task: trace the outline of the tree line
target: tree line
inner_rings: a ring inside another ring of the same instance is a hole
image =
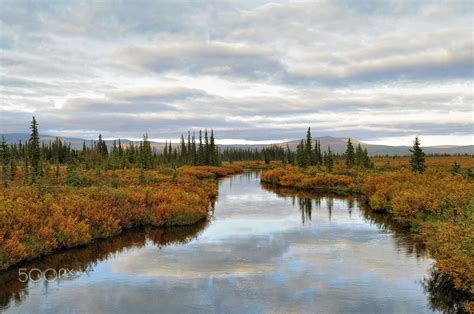
[[[311,132],[311,128],[308,128],[306,135],[306,139],[301,139],[296,151],[296,164],[301,168],[305,168],[309,166],[325,166],[328,172],[332,172],[336,160],[344,160],[345,165],[349,168],[372,168],[373,164],[370,160],[366,147],[363,150],[359,143],[355,150],[350,138],[348,139],[345,153],[341,155],[334,153],[331,149],[330,145],[328,145],[327,149],[323,151],[319,140],[314,140],[314,146]]]
[[[182,134],[178,145],[166,140],[163,150],[158,151],[152,147],[147,134],[143,135],[143,140],[138,143],[128,142],[124,143],[120,140],[114,140],[110,150],[100,133],[97,141],[83,142],[82,149],[73,149],[70,144],[65,142],[58,138],[46,144],[40,142],[37,120],[33,117],[30,126],[31,132],[29,140],[25,143],[20,142],[8,145],[3,138],[0,144],[1,178],[4,185],[15,180],[18,165],[22,167],[25,180],[34,184],[51,166],[56,166],[56,173],[59,177],[59,165],[64,164],[68,165],[68,174],[74,175],[76,167],[81,166],[87,169],[107,170],[122,169],[138,167],[144,170],[152,169],[163,165],[175,167],[186,165],[220,166],[223,161],[231,162],[238,161],[256,161],[261,160],[268,164],[272,161],[278,161],[282,164],[290,164],[305,168],[312,166],[318,166],[325,167],[328,172],[333,172],[334,163],[343,162],[348,169],[364,169],[373,168],[373,164],[368,155],[367,149],[358,144],[355,149],[350,137],[347,141],[346,149],[344,154],[334,153],[329,145],[324,151],[319,140],[313,140],[310,127],[306,133],[306,138],[301,140],[297,147],[296,151],[292,151],[288,145],[284,148],[276,145],[272,145],[259,149],[226,148],[221,150],[216,144],[213,130],[199,130],[197,137],[188,131],[186,139]],[[412,156],[410,164],[413,172],[423,173],[425,169],[425,155],[421,148],[418,136],[411,150]]]
[[[56,167],[56,176],[60,175],[60,165],[67,165],[68,176],[76,177],[76,167],[83,167],[87,169],[106,170],[133,168],[140,168],[144,170],[153,169],[159,166],[167,165],[175,168],[184,165],[220,166],[221,162],[219,149],[215,143],[214,131],[200,130],[197,138],[188,131],[187,142],[182,135],[180,145],[172,145],[171,141],[165,143],[163,150],[158,151],[152,147],[147,134],[144,135],[143,140],[138,143],[128,142],[123,144],[121,140],[114,140],[110,150],[100,133],[97,141],[83,142],[82,149],[74,149],[67,143],[58,138],[48,143],[40,143],[38,123],[33,116],[30,126],[31,133],[29,139],[25,144],[21,142],[8,144],[3,137],[0,143],[1,180],[4,186],[16,179],[18,167],[21,167],[25,183],[34,184],[40,178],[51,171],[51,167]]]

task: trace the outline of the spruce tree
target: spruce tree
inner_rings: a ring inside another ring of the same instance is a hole
[[[293,164],[295,163],[292,151],[290,149],[288,144],[287,143],[286,152],[286,158],[288,162],[288,163]]]
[[[210,161],[210,165],[214,166],[218,166],[218,153],[216,148],[213,130],[212,128],[211,131],[210,142],[209,147]]]
[[[1,171],[1,178],[3,182],[3,185],[6,186],[8,185],[8,169],[10,161],[9,150],[8,152],[8,147],[4,138],[5,137],[2,137],[2,141],[0,143],[0,151]]]
[[[184,164],[186,163],[187,155],[187,148],[185,140],[183,134],[181,134],[180,141],[180,163]]]
[[[355,165],[358,167],[362,167],[363,165],[363,160],[364,156],[363,155],[363,151],[361,146],[360,144],[360,142],[356,148],[355,153]]]
[[[350,137],[347,142],[347,145],[345,155],[345,163],[348,168],[352,168],[354,165],[355,161],[355,157],[354,148],[352,144]]]
[[[368,154],[367,148],[364,148],[363,155],[363,167],[366,168],[372,168],[373,166]]]
[[[320,140],[315,140],[315,144],[313,152],[314,156],[314,161],[316,165],[319,165],[323,163],[323,157],[321,151],[321,147]]]
[[[301,140],[300,143],[297,148],[297,162],[298,166],[302,168],[306,168],[308,164],[305,146],[305,144],[303,140]]]
[[[312,148],[312,139],[310,127],[308,127],[306,138],[305,151],[305,157],[309,165],[315,165],[315,156],[313,155]]]
[[[416,137],[414,141],[412,149],[409,150],[412,154],[410,162],[410,164],[412,172],[416,173],[420,173],[420,174],[424,172],[426,168],[425,163],[425,154],[422,149],[418,137]]]
[[[326,168],[328,172],[332,172],[333,170],[334,163],[334,159],[333,154],[329,145],[328,146],[328,150],[326,156]]]
[[[35,183],[40,174],[40,160],[41,156],[40,145],[39,139],[38,124],[34,116],[33,115],[32,121],[30,126],[31,132],[29,143],[29,152],[31,164],[31,183]]]
[[[153,165],[153,155],[151,145],[148,139],[148,134],[143,135],[143,141],[141,144],[140,159],[142,168],[145,169],[151,169]]]
[[[107,146],[105,142],[102,138],[102,136],[103,135],[99,134],[99,139],[97,145],[97,149],[102,159],[106,159],[108,155],[108,150]]]
[[[202,140],[202,132],[203,131],[199,130],[199,140],[197,156],[197,165],[203,165],[204,163],[205,158],[204,155],[204,148]]]
[[[208,135],[207,128],[205,129],[204,138],[204,165],[209,165],[210,163],[210,150],[209,139]]]
[[[186,163],[191,163],[192,165],[192,145],[190,131],[188,131],[187,138],[187,152]]]
[[[191,142],[191,151],[192,165],[197,165],[198,163],[198,157],[196,145],[196,141],[194,131],[193,134]]]

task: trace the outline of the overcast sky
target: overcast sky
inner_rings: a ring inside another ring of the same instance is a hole
[[[348,136],[368,142],[408,145],[417,134],[425,145],[448,144],[473,144],[473,37],[474,1],[323,1],[307,3],[298,2],[228,1],[42,1],[0,0],[0,133],[27,132],[32,114],[39,120],[41,133],[94,139],[100,132],[107,138],[140,138],[146,131],[152,139],[177,138],[184,131],[213,127],[219,139],[229,141],[276,141],[301,138],[309,125],[315,136]]]

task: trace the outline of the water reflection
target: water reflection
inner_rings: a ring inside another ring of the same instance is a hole
[[[459,291],[454,288],[454,283],[452,279],[435,269],[433,269],[429,277],[424,280],[423,285],[426,293],[429,299],[430,305],[433,310],[438,310],[444,313],[465,313],[464,308],[464,302],[469,301],[471,296],[466,292]]]
[[[21,266],[29,269],[68,268],[77,271],[77,276],[62,278],[60,282],[51,284],[44,280],[37,284],[18,282],[18,267],[0,273],[0,307],[8,311],[29,312],[89,312],[94,309],[109,312],[197,312],[202,313],[225,312],[342,312],[429,312],[454,307],[444,300],[440,306],[431,300],[431,310],[421,283],[431,264],[422,244],[387,217],[364,209],[364,205],[352,196],[318,192],[299,192],[289,189],[280,189],[260,184],[258,173],[249,172],[224,179],[219,182],[219,195],[213,208],[213,218],[192,227],[163,229],[149,228],[131,230],[115,238],[99,241],[87,247],[65,251]],[[439,286],[439,277],[433,275],[424,283],[436,292]],[[428,295],[436,295],[427,289]]]
[[[194,225],[190,226],[167,228],[150,227],[136,228],[126,231],[115,237],[97,241],[87,246],[65,250],[36,260],[18,265],[0,273],[0,310],[7,309],[12,302],[19,304],[28,296],[28,289],[30,282],[41,281],[46,287],[49,283],[48,280],[40,279],[40,272],[36,271],[32,271],[30,280],[23,282],[19,280],[19,270],[28,273],[33,269],[38,269],[45,275],[46,279],[57,281],[73,280],[78,273],[89,273],[100,262],[112,259],[118,254],[133,248],[141,248],[148,244],[152,244],[159,249],[169,245],[184,245],[194,239],[205,229],[208,224],[208,220],[203,220]],[[59,279],[57,275],[60,269],[67,269],[76,275],[71,276],[69,272],[64,274]]]
[[[302,224],[311,219],[311,214],[314,204],[315,209],[320,209],[323,200],[327,200],[325,206],[331,221],[331,213],[335,198],[345,200],[347,203],[348,214],[351,215],[356,203],[361,210],[361,213],[366,220],[374,224],[382,231],[391,234],[395,240],[396,245],[399,250],[405,254],[415,256],[418,258],[428,258],[428,253],[426,247],[422,240],[416,234],[410,233],[406,225],[398,223],[388,214],[372,211],[369,206],[355,196],[331,192],[313,191],[298,191],[294,189],[277,187],[273,185],[262,183],[262,187],[277,194],[279,197],[292,199],[293,204],[298,203],[302,218]],[[431,310],[446,313],[465,313],[463,304],[471,298],[469,294],[455,289],[452,279],[432,267],[429,273],[421,283],[427,296]]]

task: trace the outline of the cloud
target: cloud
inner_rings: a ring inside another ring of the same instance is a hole
[[[215,42],[202,43],[201,41],[194,43],[189,43],[171,44],[156,46],[127,47],[118,52],[118,61],[133,66],[137,66],[156,73],[173,72],[192,74],[255,78],[265,79],[265,78],[278,76],[283,70],[281,64],[272,56],[270,50],[262,47],[237,44],[231,44]]]
[[[301,137],[306,127],[311,125],[320,135],[349,136],[369,140],[383,136],[402,137],[415,134],[452,136],[473,133],[467,122],[472,111],[474,66],[472,31],[472,4],[460,1],[421,2],[399,1],[323,1],[307,3],[281,1],[272,3],[262,1],[213,3],[195,2],[57,2],[53,4],[24,1],[6,1],[0,11],[0,108],[2,112],[0,131],[5,132],[25,131],[32,114],[39,118],[43,133],[64,132],[78,136],[91,134],[96,131],[113,136],[138,138],[146,131],[153,138],[175,138],[189,129],[215,127],[219,138],[256,140],[275,140]]]
[[[448,51],[443,50],[434,52],[425,52],[408,55],[399,55],[392,57],[380,59],[371,59],[367,58],[351,65],[339,67],[335,66],[333,67],[327,66],[314,68],[308,67],[296,70],[291,73],[295,80],[304,80],[337,84],[345,84],[352,82],[377,83],[396,80],[437,80],[456,79],[463,78],[468,79],[473,77],[474,73],[474,68],[472,59],[473,55],[473,47],[469,42],[462,45],[453,47]]]

